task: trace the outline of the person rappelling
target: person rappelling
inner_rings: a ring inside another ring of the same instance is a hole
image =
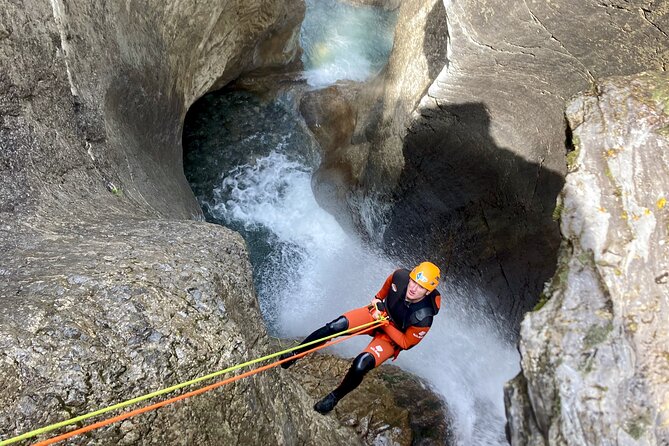
[[[373,338],[366,348],[356,357],[340,385],[314,405],[314,409],[321,414],[326,414],[333,410],[340,400],[359,385],[367,373],[390,358],[396,359],[400,352],[411,348],[419,343],[427,334],[440,307],[441,296],[436,288],[440,279],[440,269],[431,262],[422,262],[412,270],[398,269],[387,278],[381,289],[367,306],[355,309],[347,312],[308,335],[299,345],[303,345],[347,330],[351,327],[357,327],[384,318],[389,322],[369,333]],[[311,344],[302,349],[297,349],[279,356],[283,361],[326,342]],[[296,362],[298,358],[281,363],[282,368],[286,369]]]
[[[368,372],[392,357],[397,358],[400,352],[413,347],[423,339],[431,327],[433,318],[439,312],[441,297],[436,288],[440,280],[440,269],[430,262],[422,262],[412,270],[398,269],[387,278],[381,289],[367,306],[349,311],[310,334],[297,346],[283,353],[279,352],[229,367],[225,369],[87,413],[39,428],[5,440],[0,440],[0,444],[8,444],[35,437],[84,420],[174,391],[210,378],[278,356],[280,360],[176,396],[80,427],[36,443],[37,446],[47,446],[129,418],[217,388],[263,371],[280,364],[284,368],[288,368],[303,356],[316,349],[323,348],[330,339],[346,334],[351,335],[369,333],[373,338],[367,347],[356,357],[340,385],[314,405],[314,409],[324,415],[333,410],[340,400],[358,386]],[[331,343],[341,342],[343,338]]]

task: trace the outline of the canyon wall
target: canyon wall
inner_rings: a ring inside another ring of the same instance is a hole
[[[568,156],[568,175],[559,199],[558,211],[563,239],[556,273],[547,286],[539,309],[527,314],[522,324],[520,346],[523,373],[506,386],[506,396],[510,438],[513,445],[569,444],[628,445],[669,445],[669,278],[669,211],[667,205],[669,182],[669,76],[665,73],[645,73],[639,75],[606,79],[590,92],[579,95],[570,102],[567,111],[574,149]]]
[[[327,206],[353,209],[353,224],[362,227],[366,217],[359,207],[368,198],[380,198],[390,209],[381,219],[385,224],[384,249],[406,259],[431,259],[446,268],[445,279],[468,286],[484,308],[507,326],[517,327],[524,313],[534,305],[546,280],[554,273],[560,237],[553,215],[556,198],[564,182],[567,131],[563,111],[567,98],[581,90],[594,89],[603,76],[630,74],[645,70],[667,70],[669,6],[665,1],[608,2],[565,0],[550,3],[529,1],[445,1],[402,1],[391,58],[385,72],[354,95],[356,126],[345,143],[325,155],[322,169],[316,174],[318,198]]]
[[[0,406],[0,429],[3,439],[270,353],[268,338],[256,300],[244,241],[229,229],[200,222],[201,212],[185,179],[182,166],[181,131],[186,110],[201,94],[228,83],[246,70],[289,63],[298,51],[297,38],[305,4],[281,1],[160,1],[42,2],[0,0],[0,308]],[[317,441],[348,445],[358,439],[337,423],[312,411],[313,400],[290,376],[274,371],[171,407],[94,432],[95,442],[114,444],[309,444]],[[92,437],[79,435],[71,444],[88,444]]]

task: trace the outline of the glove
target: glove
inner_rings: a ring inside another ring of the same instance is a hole
[[[377,320],[383,317],[387,316],[386,310],[384,301],[374,298],[367,307],[371,314],[374,319]]]

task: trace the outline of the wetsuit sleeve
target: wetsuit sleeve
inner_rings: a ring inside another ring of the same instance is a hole
[[[380,291],[378,292],[377,293],[375,297],[380,300],[384,300],[387,296],[392,284],[393,274],[390,274],[384,283]]]
[[[391,325],[384,325],[382,328],[395,344],[404,350],[411,348],[420,342],[428,332],[430,327],[423,327],[411,326],[407,328],[406,332],[402,332],[393,326]]]

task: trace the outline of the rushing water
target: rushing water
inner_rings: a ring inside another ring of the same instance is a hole
[[[347,234],[332,216],[318,206],[311,189],[311,175],[319,161],[318,149],[287,96],[269,104],[247,93],[229,92],[209,95],[197,103],[189,114],[184,134],[186,174],[208,220],[228,226],[240,232],[248,244],[261,309],[272,334],[284,337],[301,337],[347,310],[367,304],[391,271],[400,266],[411,267],[399,259],[388,259],[378,250],[362,243],[355,234]],[[511,344],[504,341],[484,314],[473,307],[473,291],[450,286],[447,277],[440,289],[444,297],[442,310],[429,333],[419,346],[400,355],[396,364],[427,379],[447,402],[459,445],[505,445],[502,384],[518,372],[518,354]],[[367,25],[390,23],[388,17],[374,19],[371,8],[354,9],[348,6],[339,8],[333,0],[310,1],[302,37],[306,55],[314,54],[316,42],[334,46],[327,51],[339,51],[340,40],[323,40],[318,33],[326,33],[325,23],[336,29],[338,17],[349,17],[358,10]],[[378,53],[369,50],[370,42],[367,31],[346,44],[349,49],[341,52],[368,59],[366,76],[378,69]],[[311,83],[321,85],[342,74],[335,65],[305,65],[313,69]],[[348,356],[356,355],[368,340],[361,337],[335,347],[336,352]],[[370,200],[360,203],[367,215],[378,215],[378,204]],[[369,227],[380,227],[375,219],[369,218]],[[342,34],[355,35],[352,31],[336,31]]]
[[[387,12],[371,7],[356,7],[334,0],[306,0],[307,10],[303,23],[300,41],[304,51],[302,59],[305,69],[305,75],[309,84],[315,86],[324,86],[343,79],[362,81],[379,72],[386,64],[393,42],[393,32],[397,16],[396,12]]]

